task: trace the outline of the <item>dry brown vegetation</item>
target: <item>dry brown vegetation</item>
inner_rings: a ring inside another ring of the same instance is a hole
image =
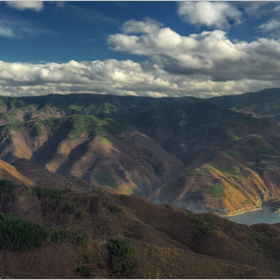
[[[87,235],[88,239],[82,244],[74,243],[70,240],[66,239],[56,245],[47,239],[42,247],[26,250],[20,253],[8,249],[0,251],[1,258],[0,273],[9,278],[168,278],[279,278],[280,274],[279,242],[280,232],[279,225],[268,225],[264,224],[251,226],[240,225],[221,218],[214,214],[194,214],[187,210],[170,205],[157,205],[140,197],[114,194],[98,189],[94,190],[79,189],[65,190],[65,184],[60,176],[54,186],[39,188],[31,186],[18,185],[14,190],[10,200],[4,199],[10,195],[2,190],[0,196],[4,213],[11,214],[56,230],[66,230],[80,236]],[[118,240],[125,240],[131,247],[131,255],[111,260],[108,248],[111,238]],[[124,271],[119,269],[126,261],[126,257],[129,264],[139,264]],[[45,178],[51,178],[51,172],[45,170]]]

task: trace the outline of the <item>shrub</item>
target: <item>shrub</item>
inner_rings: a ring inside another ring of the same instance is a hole
[[[68,189],[60,190],[56,189],[44,188],[39,187],[35,187],[34,190],[35,194],[36,193],[40,200],[44,199],[48,197],[52,199],[58,200],[60,202],[62,198],[62,196],[71,191]]]
[[[122,212],[122,209],[121,208],[117,206],[112,204],[108,204],[107,207],[107,208],[112,214],[120,212]]]
[[[66,203],[63,210],[64,212],[69,214],[73,214],[76,212],[76,208],[73,204],[72,206],[67,203]]]
[[[83,277],[87,277],[91,276],[91,270],[89,266],[87,265],[80,265],[82,266],[78,266],[75,270],[75,272]]]
[[[90,259],[90,255],[88,254],[84,254],[83,257],[84,262],[89,263],[91,258]]]
[[[86,216],[85,215],[83,212],[79,211],[77,212],[76,213],[76,218],[80,220],[84,220],[82,219]]]
[[[111,239],[107,245],[107,248],[109,252],[110,262],[114,274],[121,274],[121,275],[127,272],[131,272],[135,270],[139,265],[138,261],[135,261],[130,258],[135,250],[132,246],[131,247],[130,241],[126,240],[115,239]]]
[[[210,218],[206,216],[194,216],[193,214],[192,219],[192,223],[193,223],[199,226],[199,230],[203,233],[207,232],[208,231],[213,231],[217,230],[217,229]]]

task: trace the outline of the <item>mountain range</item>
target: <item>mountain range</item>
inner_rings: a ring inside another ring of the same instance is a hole
[[[226,215],[232,215],[261,207],[262,203],[279,197],[280,193],[278,183],[280,178],[278,164],[280,160],[280,130],[277,119],[280,114],[280,99],[278,95],[279,89],[269,89],[254,93],[248,93],[236,96],[223,96],[204,100],[192,97],[174,98],[156,98],[124,96],[77,94],[14,98],[10,97],[0,97],[0,159],[11,164],[20,159],[26,159],[36,163],[52,172],[68,177],[76,177],[89,183],[91,187],[98,186],[116,193],[137,195],[159,203],[168,203],[199,212],[208,211]]]

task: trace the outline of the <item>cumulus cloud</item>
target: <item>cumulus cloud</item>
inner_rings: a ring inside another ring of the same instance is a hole
[[[2,19],[4,20],[0,20],[0,36],[8,37],[13,38],[20,38],[26,36],[33,36],[42,34],[45,35],[55,35],[55,33],[49,30],[39,28],[34,26],[30,23],[25,21],[16,21],[6,20]]]
[[[280,63],[278,62],[280,57],[280,42],[272,39],[260,38],[251,42],[241,41],[231,42],[224,31],[218,30],[210,31],[206,31],[196,34],[191,34],[188,36],[182,36],[169,28],[161,28],[154,32],[149,34],[146,33],[137,35],[119,34],[109,35],[107,42],[113,50],[126,52],[132,54],[147,56],[151,61],[166,71],[171,74],[194,76],[195,75],[204,75],[215,81],[226,81],[248,79],[262,79],[277,80],[280,72]]]
[[[227,2],[210,2],[206,1],[204,2],[179,2],[178,7],[178,15],[185,21],[195,25],[204,25],[223,29],[229,27],[229,21],[232,21],[236,23],[240,23],[241,12],[234,6]]]
[[[163,25],[163,24],[154,20],[150,18],[144,18],[144,20],[142,21],[129,20],[123,24],[122,29],[123,33],[128,34],[132,34],[145,33],[149,34],[153,33],[158,32]]]
[[[7,1],[6,4],[10,7],[14,9],[20,10],[24,10],[27,9],[32,10],[36,12],[43,10],[44,6],[43,1]]]
[[[196,96],[201,98],[228,94],[236,94],[248,91],[252,91],[274,86],[280,86],[280,82],[277,80],[271,81],[247,79],[246,78],[236,81],[215,81],[206,75],[178,75],[167,72],[158,65],[154,63],[146,62],[142,64],[137,63],[130,60],[120,61],[112,59],[102,61],[78,62],[73,60],[66,63],[42,63],[38,64],[18,63],[11,63],[0,61],[0,95],[18,96],[31,95],[43,95],[53,93],[61,94],[78,93],[109,94],[159,97],[172,96]]]

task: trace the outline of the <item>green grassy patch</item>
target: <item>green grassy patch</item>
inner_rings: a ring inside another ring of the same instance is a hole
[[[235,150],[232,150],[228,152],[229,155],[236,159],[236,157],[237,159],[240,154],[239,152]]]
[[[240,175],[240,173],[239,169],[234,167],[232,168],[223,168],[216,165],[212,163],[209,164],[209,165],[214,168],[218,170],[225,175],[227,174],[234,175]]]
[[[109,118],[104,120],[101,120],[96,117],[88,115],[82,115],[78,116],[72,116],[72,122],[71,120],[72,127],[68,137],[68,139],[73,140],[81,138],[83,134],[87,133],[91,137],[95,136],[99,136],[105,138],[107,138],[107,134],[110,133],[114,134],[118,134],[124,131],[125,129],[124,127],[119,124],[115,121]]]
[[[206,174],[205,170],[206,169],[202,167],[197,170],[195,170],[189,173],[188,175],[195,176],[202,176]]]
[[[114,188],[117,189],[117,185],[112,173],[110,172],[102,172],[94,174],[94,177],[99,183],[104,184],[105,184]]]
[[[214,197],[216,198],[221,196],[222,195],[226,194],[225,193],[224,187],[220,185],[214,185],[210,190],[210,194]]]
[[[34,121],[30,122],[25,125],[30,129],[30,133],[32,137],[39,137],[43,135],[43,130],[41,126],[38,122]]]
[[[248,199],[244,200],[246,201],[241,202],[241,204],[245,205],[253,203]]]
[[[229,129],[231,134],[231,140],[235,141],[239,140],[239,137],[237,135],[235,130],[233,129]]]
[[[21,123],[18,121],[12,124],[9,124],[2,127],[2,129],[1,129],[3,133],[7,133],[11,132],[18,131],[23,127],[23,123]]]
[[[278,155],[279,157],[280,153],[277,149],[270,147],[272,148],[260,148],[256,150],[257,153],[262,154],[274,155]]]
[[[263,142],[263,140],[259,137],[254,137],[248,140],[248,141],[250,144],[257,145]]]

